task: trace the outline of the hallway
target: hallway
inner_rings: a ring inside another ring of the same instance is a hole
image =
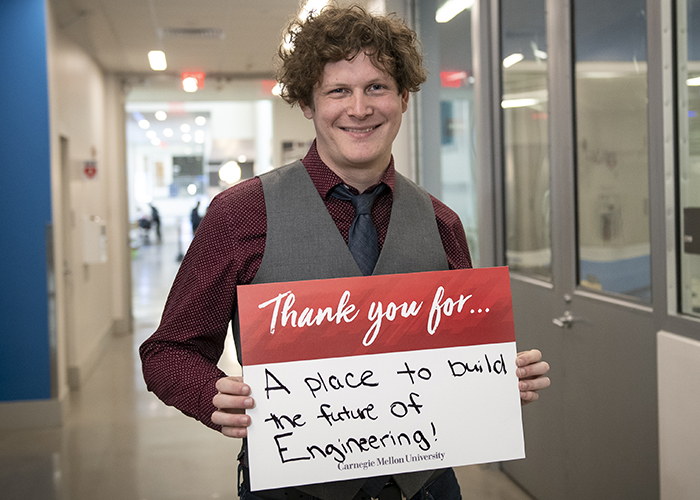
[[[134,334],[113,338],[108,351],[82,388],[69,396],[69,413],[62,428],[14,431],[0,431],[0,490],[3,500],[195,500],[236,498],[236,457],[240,442],[225,438],[161,402],[145,388],[140,369],[138,346],[156,327],[169,289],[178,267],[177,230],[166,226],[163,231],[163,244],[143,246],[136,251],[132,261]],[[525,500],[530,499],[493,465],[461,467],[457,471],[465,500]],[[228,374],[241,370],[228,348],[220,364]]]

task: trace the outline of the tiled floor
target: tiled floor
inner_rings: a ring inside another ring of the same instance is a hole
[[[70,415],[62,428],[0,432],[0,498],[7,500],[181,500],[236,499],[236,458],[240,442],[224,437],[162,403],[146,390],[141,375],[137,352],[138,346],[156,327],[169,288],[178,266],[177,232],[172,228],[164,232],[164,244],[141,247],[135,254],[132,271],[135,330],[132,336],[114,338],[106,355],[81,389],[70,396]],[[495,465],[462,467],[457,470],[465,500],[526,500],[531,499],[500,472]],[[240,370],[228,349],[220,365],[230,373]]]

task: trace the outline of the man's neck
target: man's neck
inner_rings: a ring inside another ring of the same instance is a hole
[[[371,169],[366,170],[362,169],[352,169],[343,171],[334,167],[329,165],[329,168],[341,178],[346,185],[354,187],[362,194],[366,189],[379,183],[388,165],[382,169]]]
[[[346,185],[354,187],[362,194],[366,189],[379,183],[384,173],[390,164],[390,158],[384,162],[380,162],[375,165],[351,166],[342,167],[335,165],[323,157],[322,153],[318,152],[321,159],[328,168],[341,178]]]

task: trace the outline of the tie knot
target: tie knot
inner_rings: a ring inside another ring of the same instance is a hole
[[[347,186],[343,184],[336,186],[331,195],[337,198],[352,202],[356,216],[363,215],[371,215],[371,209],[376,198],[383,192],[386,185],[382,183],[375,187],[372,191],[360,194],[353,194]]]
[[[371,214],[371,209],[373,205],[374,201],[378,194],[378,193],[371,192],[369,193],[365,193],[354,196],[351,201],[355,209],[357,215]]]

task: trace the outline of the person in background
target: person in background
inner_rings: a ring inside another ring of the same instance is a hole
[[[161,222],[159,212],[157,208],[151,203],[149,203],[151,210],[151,219],[156,235],[156,240],[159,245],[162,241],[161,230]]]
[[[196,232],[202,219],[199,213],[200,201],[197,201],[196,206],[192,209],[190,218],[192,227],[193,235]]]
[[[150,245],[150,231],[152,224],[150,216],[145,213],[139,208],[137,211],[138,225],[140,229],[142,245]]]
[[[234,337],[240,358],[240,332],[237,326],[237,285],[354,276],[472,268],[465,232],[456,213],[396,171],[391,151],[412,91],[416,93],[426,78],[415,32],[394,16],[374,16],[357,6],[342,8],[332,4],[302,20],[293,21],[286,31],[294,49],[280,49],[281,66],[277,77],[283,88],[282,97],[291,105],[299,105],[304,116],[313,122],[317,138],[303,159],[238,184],[215,197],[190,246],[177,275],[158,329],[140,348],[146,386],[164,401],[229,437],[246,438],[251,419],[244,411],[255,406],[250,387],[239,377],[229,377],[216,367],[223,350],[229,323],[233,322]],[[316,484],[282,489],[250,492],[245,450],[239,458],[239,496],[244,500],[293,498],[303,500],[357,500],[373,498],[461,500],[460,487],[451,468],[385,477]],[[538,391],[549,386],[548,366],[537,349],[519,353],[515,360],[522,404],[538,399]],[[356,237],[361,227],[369,242],[356,249]]]

